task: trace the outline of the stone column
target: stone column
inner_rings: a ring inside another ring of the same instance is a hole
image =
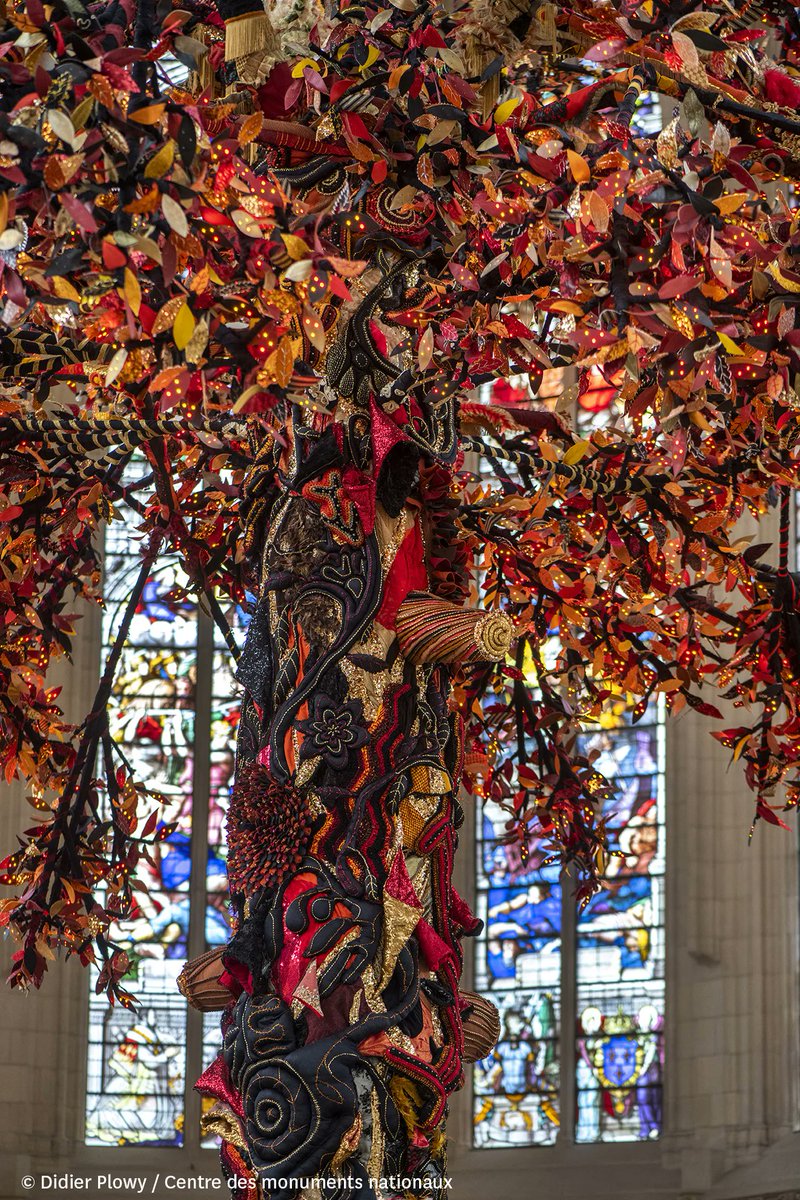
[[[739,764],[730,764],[730,754],[709,736],[711,729],[741,723],[741,713],[715,700],[725,719],[719,724],[686,713],[668,726],[667,817],[667,1003],[666,1144],[669,1160],[680,1168],[684,1195],[699,1195],[723,1174],[760,1158],[764,1150],[795,1128],[799,1110],[798,989],[798,845],[791,816],[792,833],[760,823],[750,844],[747,837],[755,805]],[[778,539],[768,518],[758,532],[757,540]]]
[[[19,1179],[27,1173],[51,1169],[59,1158],[70,1153],[82,1142],[85,1082],[88,974],[76,960],[52,962],[39,991],[26,994],[0,983],[0,1197],[19,1196]],[[85,611],[75,643],[74,662],[60,662],[52,677],[53,686],[62,685],[61,703],[69,719],[78,723],[90,710],[99,674],[100,611],[93,607]],[[0,811],[0,847],[4,856],[16,846],[16,835],[35,821],[35,813],[26,800],[22,784],[3,785],[4,796]],[[16,944],[9,938],[0,942],[0,969],[5,980]]]

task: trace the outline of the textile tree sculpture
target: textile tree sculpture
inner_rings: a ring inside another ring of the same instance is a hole
[[[272,1185],[319,1175],[360,1179],[401,1174],[419,1179],[409,1194],[429,1195],[443,1171],[446,1100],[462,1079],[463,1029],[476,1015],[458,991],[462,940],[477,924],[450,884],[462,777],[508,807],[509,838],[543,830],[586,898],[604,867],[603,778],[578,751],[577,734],[616,695],[716,715],[706,695],[716,687],[742,709],[742,725],[717,734],[744,765],[761,820],[798,801],[797,622],[785,540],[798,469],[798,222],[784,191],[800,161],[798,22],[789,4],[523,3],[276,3],[268,13],[244,0],[223,4],[9,3],[0,53],[0,315],[3,330],[0,588],[4,604],[0,722],[5,779],[26,778],[37,820],[4,863],[2,919],[19,941],[11,983],[38,985],[57,946],[100,966],[98,987],[125,1003],[126,956],[110,931],[135,907],[135,863],[164,832],[146,779],[135,779],[109,731],[106,704],[127,627],[155,561],[170,549],[221,628],[232,602],[251,604],[251,626],[238,670],[245,692],[229,824],[230,882],[237,929],[221,965],[203,964],[185,986],[227,999],[222,1057],[203,1078],[227,1173]],[[95,532],[122,499],[142,515],[142,569],[90,715],[79,729],[66,725],[46,671],[73,644],[72,598],[97,598],[100,569]],[[550,365],[571,366],[581,394],[599,370],[625,418],[583,439],[534,399],[510,405],[476,403],[475,384],[525,373],[535,388]],[[741,534],[740,518],[780,506],[780,562]],[[657,138],[631,132],[641,91],[670,98],[675,113]],[[469,472],[477,452],[494,466],[491,488]],[[152,468],[130,484],[123,469],[137,452]]]

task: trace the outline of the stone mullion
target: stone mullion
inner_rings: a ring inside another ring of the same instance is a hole
[[[187,953],[190,960],[204,953],[206,949],[205,921],[207,902],[207,874],[210,785],[211,718],[214,656],[213,621],[201,606],[198,610],[197,635],[197,657],[194,726],[191,843],[190,914]],[[203,1013],[187,1004],[186,1044],[185,1117],[184,1144],[189,1150],[199,1148],[201,1101],[193,1085],[203,1069]]]

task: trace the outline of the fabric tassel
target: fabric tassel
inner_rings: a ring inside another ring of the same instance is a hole
[[[213,100],[221,96],[222,86],[220,77],[213,64],[211,50],[222,42],[224,36],[222,23],[218,26],[203,23],[199,23],[192,28],[192,37],[202,43],[205,48],[205,53],[198,53],[196,69],[190,73],[187,83],[187,88],[194,96],[207,91]]]
[[[501,55],[509,61],[514,61],[515,53],[521,46],[520,40],[512,33],[510,27],[513,21],[523,15],[533,16],[528,7],[517,0],[473,0],[469,5],[462,33],[462,44],[467,77],[474,80],[481,77],[491,62]],[[497,72],[480,82],[483,118],[487,119],[497,104],[500,96],[501,73]]]
[[[224,969],[222,958],[225,948],[219,947],[203,954],[187,962],[178,977],[176,985],[191,1007],[202,1012],[221,1011],[231,1002],[231,992],[220,982]]]
[[[488,612],[467,609],[424,593],[412,593],[400,606],[397,614],[395,630],[403,655],[414,663],[437,662],[447,663],[500,661],[506,656],[514,638],[514,624],[508,615],[500,611]]]
[[[500,1037],[501,1028],[498,1010],[492,1002],[476,993],[466,991],[458,993],[462,1009],[462,1022],[464,1045],[463,1057],[465,1062],[472,1063],[480,1061],[489,1055]]]
[[[212,96],[217,96],[219,91],[217,74],[206,55],[200,60],[197,71],[191,83],[191,89],[195,94],[210,91]]]
[[[235,61],[260,51],[268,51],[277,58],[280,51],[280,43],[268,15],[263,12],[247,13],[229,19],[225,24],[225,57],[228,62]]]

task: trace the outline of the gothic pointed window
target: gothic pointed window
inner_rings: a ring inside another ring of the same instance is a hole
[[[599,720],[584,727],[577,750],[588,755],[610,786],[599,815],[607,822],[611,854],[600,889],[581,910],[575,901],[575,877],[562,877],[558,863],[550,861],[544,839],[533,830],[512,837],[513,813],[495,800],[478,798],[476,878],[477,913],[485,923],[475,956],[475,987],[499,1009],[501,1034],[493,1053],[475,1065],[473,1076],[473,1134],[475,1148],[546,1146],[565,1140],[585,1143],[653,1139],[662,1131],[664,992],[664,724],[662,708],[655,702],[634,718],[633,700],[622,693],[607,704]],[[535,382],[535,400],[560,412],[571,409],[579,434],[625,421],[613,368],[596,363],[568,382],[563,369],[546,369]],[[496,747],[495,769],[506,772],[508,794],[518,787],[516,746]],[[661,110],[653,103],[638,106],[636,132],[652,135],[662,128]],[[522,379],[494,386],[517,389],[517,396],[493,395],[498,403],[529,401],[529,385]],[[529,684],[536,687],[536,673],[529,671]]]
[[[138,869],[133,914],[111,932],[130,957],[131,969],[124,982],[137,1001],[137,1008],[110,1007],[104,993],[90,997],[85,1129],[86,1143],[97,1146],[199,1146],[196,1097],[190,1095],[193,1081],[216,1052],[219,1035],[219,1014],[200,1015],[188,1009],[176,983],[185,960],[229,940],[224,830],[239,710],[230,654],[197,602],[178,564],[161,558],[147,581],[123,650],[110,707],[110,731],[134,778],[147,786],[150,796],[140,810],[152,811],[163,836]],[[103,649],[108,653],[140,567],[141,515],[122,503],[106,534],[103,633]],[[141,460],[128,469],[126,481],[131,488],[150,468]],[[227,614],[234,626],[245,618],[235,612]]]
[[[519,843],[508,838],[508,811],[490,800],[478,810],[477,903],[485,928],[476,953],[475,988],[494,1002],[500,1012],[501,1036],[493,1052],[474,1069],[474,1140],[477,1148],[554,1144],[558,1135],[581,1142],[651,1139],[661,1133],[664,1001],[664,727],[656,706],[636,725],[623,698],[595,726],[586,728],[582,747],[613,787],[602,811],[608,819],[610,848],[619,853],[610,859],[603,887],[580,912],[574,898],[575,882],[548,861],[543,839],[531,837],[526,858]]]

